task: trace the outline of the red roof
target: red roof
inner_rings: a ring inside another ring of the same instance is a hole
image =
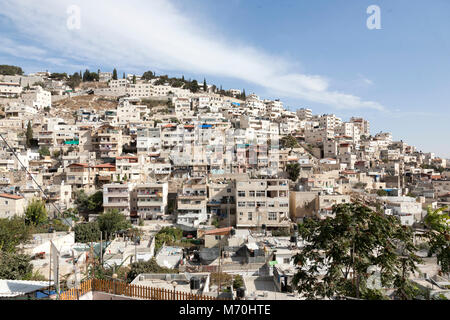
[[[24,197],[15,195],[9,194],[2,193],[4,194],[0,194],[0,197],[12,199],[14,200],[23,199],[23,198]]]
[[[229,233],[231,231],[232,227],[225,227],[227,228],[222,228],[211,230],[206,231],[205,234],[206,235],[210,235],[222,233]]]
[[[117,160],[130,159],[138,159],[138,157],[134,156],[122,156],[120,157],[116,157]]]

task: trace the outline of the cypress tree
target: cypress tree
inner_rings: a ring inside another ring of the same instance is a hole
[[[114,67],[113,74],[113,80],[118,80],[117,73],[117,71]]]
[[[31,147],[31,141],[33,138],[33,133],[31,123],[32,122],[28,121],[26,133],[26,147],[29,148]]]

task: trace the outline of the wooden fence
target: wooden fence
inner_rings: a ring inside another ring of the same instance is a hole
[[[103,292],[106,293],[148,300],[218,300],[218,298],[190,293],[171,290],[128,284],[123,282],[97,279],[92,279],[84,282],[80,285],[80,289],[73,288],[60,294],[60,300],[75,300],[91,291]]]

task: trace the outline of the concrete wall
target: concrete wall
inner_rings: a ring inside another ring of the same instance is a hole
[[[289,209],[289,213],[292,220],[295,221],[299,218],[301,218],[313,215],[314,207],[315,200],[319,192],[299,192],[291,191],[289,199],[290,203]]]

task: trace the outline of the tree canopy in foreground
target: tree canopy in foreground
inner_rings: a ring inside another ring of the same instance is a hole
[[[395,288],[395,296],[400,299],[412,299],[416,293],[414,287],[408,279],[411,272],[416,271],[416,263],[420,262],[420,258],[415,254],[416,248],[413,242],[413,233],[410,227],[402,226],[397,217],[375,212],[362,204],[341,204],[333,207],[334,217],[323,220],[308,219],[299,228],[299,234],[307,243],[303,250],[293,258],[298,267],[293,282],[299,292],[309,299],[318,299],[347,296],[366,299],[381,299],[386,298],[383,293],[370,285],[372,275],[379,277],[382,288]]]

